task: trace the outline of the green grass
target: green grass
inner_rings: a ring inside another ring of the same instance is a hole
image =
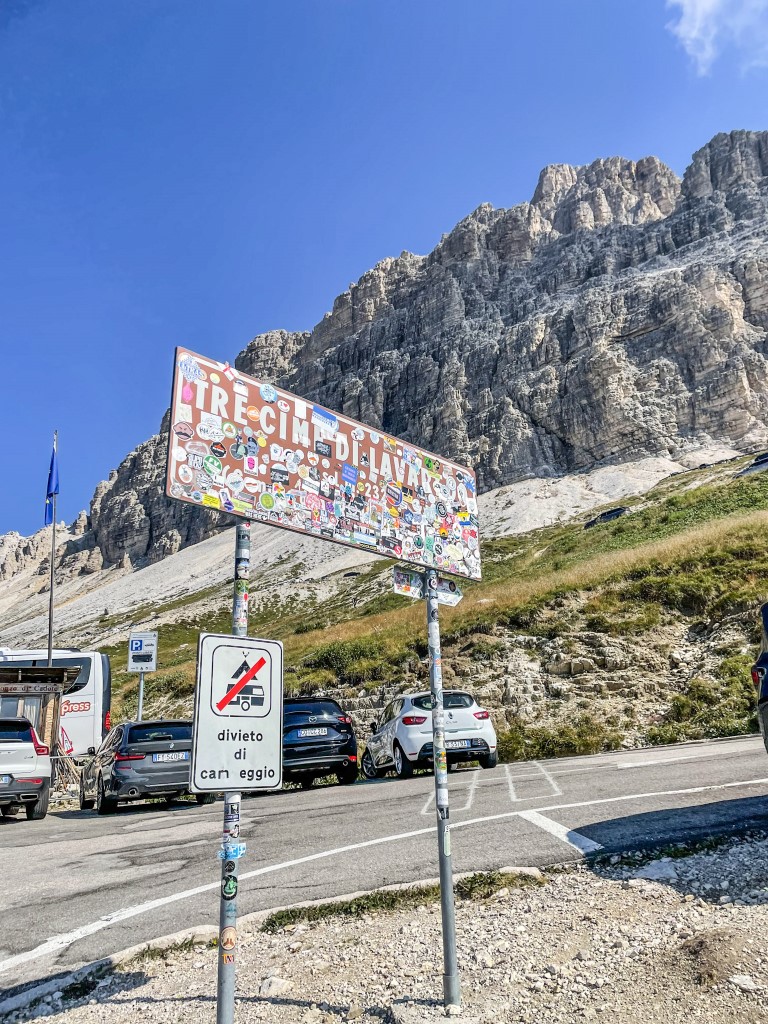
[[[581,713],[570,723],[551,728],[518,722],[509,729],[497,735],[499,761],[506,762],[586,755],[620,748],[623,737],[622,732],[589,714]]]
[[[457,608],[440,610],[446,673],[458,652],[483,666],[504,653],[497,634],[512,631],[559,638],[584,629],[611,637],[653,637],[654,630],[680,622],[713,624],[733,614],[751,614],[768,592],[768,473],[733,479],[733,466],[710,472],[693,472],[668,479],[641,499],[631,499],[632,514],[587,531],[579,521],[483,542],[483,582],[462,582],[465,598]],[[278,600],[252,607],[248,632],[284,640],[288,691],[296,695],[335,688],[375,690],[383,686],[411,685],[415,666],[426,653],[424,605],[381,591],[392,564],[382,560],[368,565],[320,604],[313,596],[301,601]],[[214,613],[196,614],[189,594],[175,605],[183,615],[160,627],[160,671],[148,684],[149,708],[156,695],[187,701],[192,692],[198,631],[229,632],[230,585],[204,592],[209,600],[220,591],[222,604]],[[719,680],[715,694],[718,711],[704,709],[701,693],[682,694],[670,717],[651,729],[648,739],[689,731],[725,735],[733,728],[752,727],[745,694],[737,695],[738,688]],[[607,750],[620,741],[615,728],[596,732],[574,725],[556,735],[529,727],[511,728],[504,745],[510,756],[562,756],[569,751],[590,753],[589,746]],[[125,673],[125,643],[112,647],[117,713],[135,703],[137,680]],[[717,480],[693,487],[714,474]]]
[[[380,890],[346,901],[337,901],[277,911],[266,919],[261,927],[261,932],[274,933],[300,923],[311,923],[336,917],[359,918],[370,914],[394,912],[437,903],[440,898],[440,887],[435,885],[415,886],[393,890]],[[457,881],[453,889],[457,899],[469,900],[486,899],[505,888],[520,888],[544,884],[545,880],[524,874],[496,872],[483,872]]]

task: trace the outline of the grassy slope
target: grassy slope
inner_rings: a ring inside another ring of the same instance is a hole
[[[465,584],[462,604],[441,613],[446,662],[453,642],[472,633],[506,629],[552,636],[566,634],[576,626],[568,611],[569,599],[578,595],[580,624],[608,635],[637,635],[671,619],[714,621],[752,608],[765,598],[768,587],[768,472],[734,478],[740,462],[712,472],[698,471],[671,478],[632,502],[634,513],[586,532],[580,522],[550,527],[483,543],[483,582]],[[425,655],[424,607],[384,592],[364,600],[378,580],[382,591],[390,569],[388,563],[375,563],[349,584],[344,594],[322,606],[280,602],[251,616],[249,632],[284,640],[289,687],[307,692],[322,686],[373,687],[398,680],[405,665]],[[723,688],[726,707],[716,712],[722,720],[719,732],[711,720],[722,701],[708,682],[683,695],[664,726],[647,738],[655,742],[697,734],[721,734],[751,727],[751,693],[743,680],[747,658],[732,660],[724,651]],[[161,671],[149,682],[148,699],[166,710],[191,692],[198,630],[229,632],[229,595],[223,587],[219,611],[199,618],[182,606],[175,624],[160,627]],[[135,705],[135,680],[124,673],[126,653],[123,644],[110,651],[115,669],[117,711],[128,714]],[[598,730],[600,746],[613,745],[620,737]],[[582,738],[595,732],[594,722],[581,723]],[[578,722],[568,747],[580,748]],[[551,753],[551,737],[541,736],[537,742]],[[519,745],[513,735],[507,752],[512,756]],[[353,609],[354,595],[362,595]]]

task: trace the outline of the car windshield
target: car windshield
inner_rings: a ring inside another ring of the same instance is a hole
[[[473,698],[469,694],[461,692],[443,692],[443,709],[467,708],[471,707],[473,703]],[[430,710],[434,707],[433,699],[431,694],[424,695],[412,698],[412,704],[416,707],[423,710]]]
[[[130,727],[127,743],[139,743],[156,741],[181,740],[192,740],[192,727],[190,723],[172,722],[174,723],[158,723]]]
[[[314,715],[326,715],[337,716],[342,714],[341,708],[336,702],[329,700],[316,700],[312,701],[290,700],[286,700],[284,704],[284,709],[285,713]]]
[[[21,721],[0,721],[0,742],[32,742],[31,727],[29,723]]]

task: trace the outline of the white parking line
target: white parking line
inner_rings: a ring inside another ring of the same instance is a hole
[[[548,782],[554,795],[557,796],[562,795],[562,791],[550,772],[539,762],[533,762]]]
[[[460,786],[468,786],[468,792],[467,797],[463,806],[450,808],[456,813],[467,811],[471,808],[479,781],[480,775],[479,770],[472,773],[469,783],[462,780],[459,782],[453,782],[450,786],[451,793]],[[435,798],[434,787],[430,793],[420,813],[425,816],[431,813]]]
[[[720,752],[714,752],[702,754],[686,755],[681,757],[661,758],[651,759],[617,764],[617,768],[621,770],[633,768],[640,768],[662,764],[675,763],[679,761],[696,760],[721,756]]]
[[[552,835],[583,853],[590,853],[604,848],[601,844],[596,842],[578,832],[571,830],[534,810],[527,810],[518,812],[518,816],[536,825]]]
[[[516,794],[513,780],[511,775],[509,771],[509,765],[505,764],[504,767],[508,785],[509,789],[510,801],[513,803],[518,801],[518,798]]]
[[[52,937],[35,948],[15,955],[0,963],[0,973],[50,954],[54,954],[67,948],[77,941],[115,924],[181,900],[219,889],[219,880],[129,907],[114,911],[94,921],[67,932]],[[240,875],[241,880],[262,876],[296,866],[345,854],[353,851],[436,833],[436,825],[420,829],[386,836],[327,850],[321,851],[288,861],[263,867]],[[538,812],[596,806],[616,802],[689,795],[738,788],[768,785],[768,777],[748,780],[683,789],[632,794],[580,802],[550,805],[539,808]],[[522,811],[510,811],[452,823],[451,830],[494,821],[521,816]]]

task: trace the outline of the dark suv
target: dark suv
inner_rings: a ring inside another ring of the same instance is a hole
[[[757,690],[758,712],[758,720],[760,729],[767,752],[768,750],[768,602],[760,608],[761,626],[761,644],[758,658],[751,671],[753,681]]]
[[[358,777],[357,743],[350,716],[345,713],[336,701],[326,698],[297,697],[284,699],[283,724],[283,781],[300,783],[303,788],[310,788],[315,778],[335,774],[340,784],[353,784]]]
[[[184,720],[158,720],[125,723],[113,729],[97,751],[90,749],[91,759],[83,768],[80,781],[80,809],[90,809],[95,805],[99,814],[107,814],[115,811],[119,802],[140,800],[152,797],[163,797],[170,801],[189,792],[192,737],[192,723]],[[216,794],[195,794],[198,804],[213,803]]]

